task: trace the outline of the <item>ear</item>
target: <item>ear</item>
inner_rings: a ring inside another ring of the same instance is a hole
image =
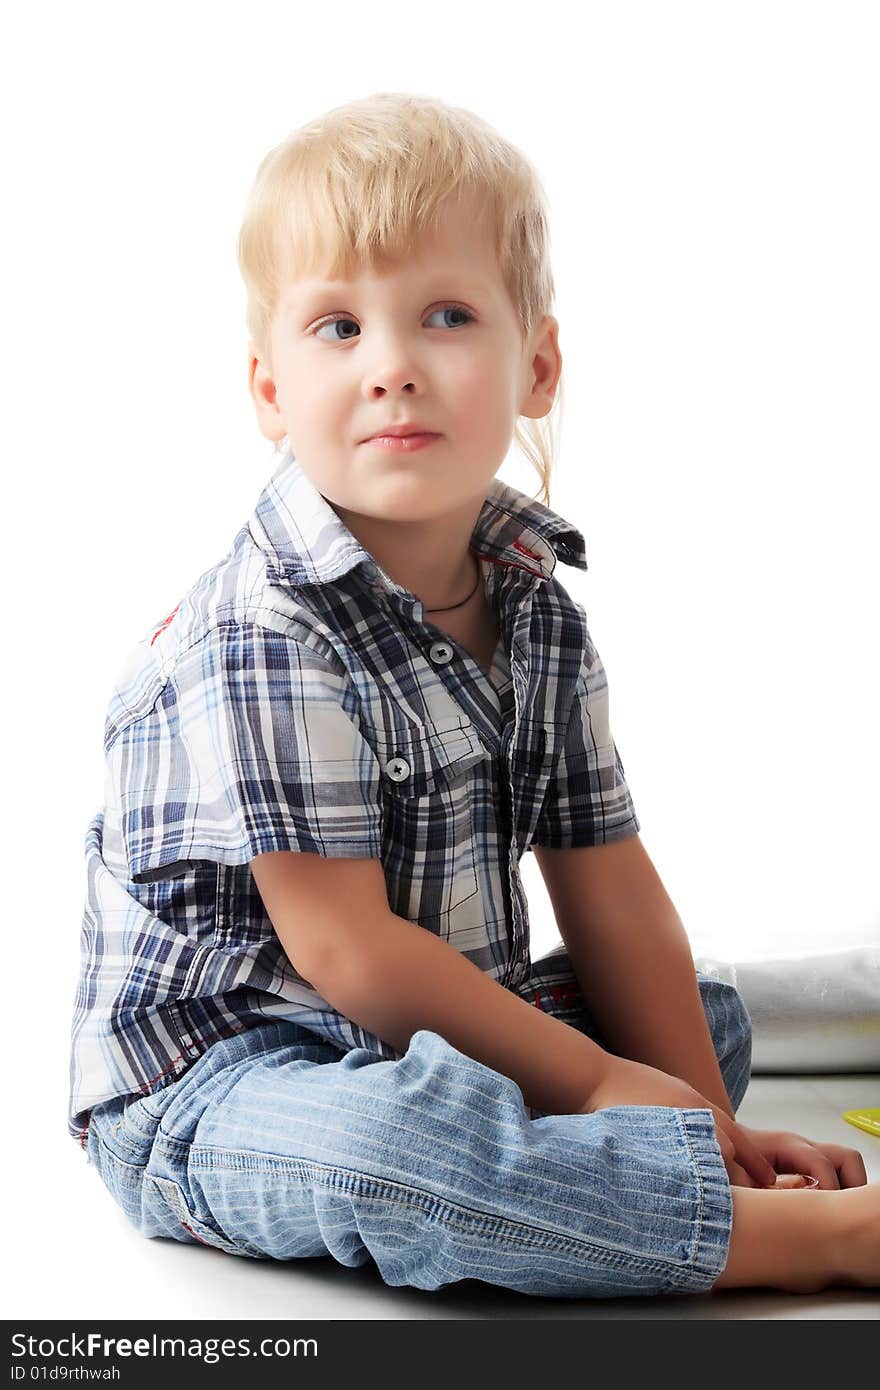
[[[271,364],[264,361],[257,346],[253,341],[249,341],[247,347],[248,386],[254,403],[258,426],[265,438],[277,441],[284,437],[286,429],[281,415],[274,378],[271,373]]]
[[[562,358],[558,343],[559,321],[552,315],[545,315],[532,333],[526,362],[526,393],[522,401],[519,413],[530,418],[540,418],[547,415],[552,408],[562,368]]]

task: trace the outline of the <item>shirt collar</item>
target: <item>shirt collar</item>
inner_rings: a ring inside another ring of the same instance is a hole
[[[309,479],[289,450],[261,493],[247,529],[267,559],[267,578],[272,582],[292,585],[333,583],[358,565],[364,565],[372,583],[391,592],[406,593],[379,566]],[[484,557],[547,581],[552,576],[557,560],[586,571],[585,541],[580,531],[555,512],[524,493],[494,478],[472,533],[471,548]]]

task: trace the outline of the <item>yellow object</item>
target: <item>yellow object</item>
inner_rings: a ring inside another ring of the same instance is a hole
[[[867,1108],[858,1110],[852,1110],[843,1113],[843,1118],[849,1123],[880,1139],[880,1108]]]

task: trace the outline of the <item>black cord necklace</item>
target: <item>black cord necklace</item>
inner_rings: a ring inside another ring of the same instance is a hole
[[[478,561],[477,560],[478,569],[478,573],[476,582],[473,588],[467,597],[458,604],[444,608],[424,609],[429,613],[433,612],[450,611],[461,607],[471,599],[479,586],[482,575]]]

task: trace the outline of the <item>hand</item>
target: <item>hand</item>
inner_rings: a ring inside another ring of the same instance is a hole
[[[818,1144],[794,1133],[759,1130],[748,1128],[746,1132],[752,1143],[774,1167],[777,1172],[799,1173],[817,1178],[820,1189],[848,1188],[867,1184],[867,1174],[862,1156],[857,1150],[836,1144]]]
[[[585,1105],[576,1113],[590,1113],[607,1107],[635,1105],[711,1109],[715,1122],[717,1139],[731,1184],[749,1187],[774,1187],[777,1174],[775,1169],[746,1129],[685,1082],[650,1066],[609,1054],[607,1064]]]

